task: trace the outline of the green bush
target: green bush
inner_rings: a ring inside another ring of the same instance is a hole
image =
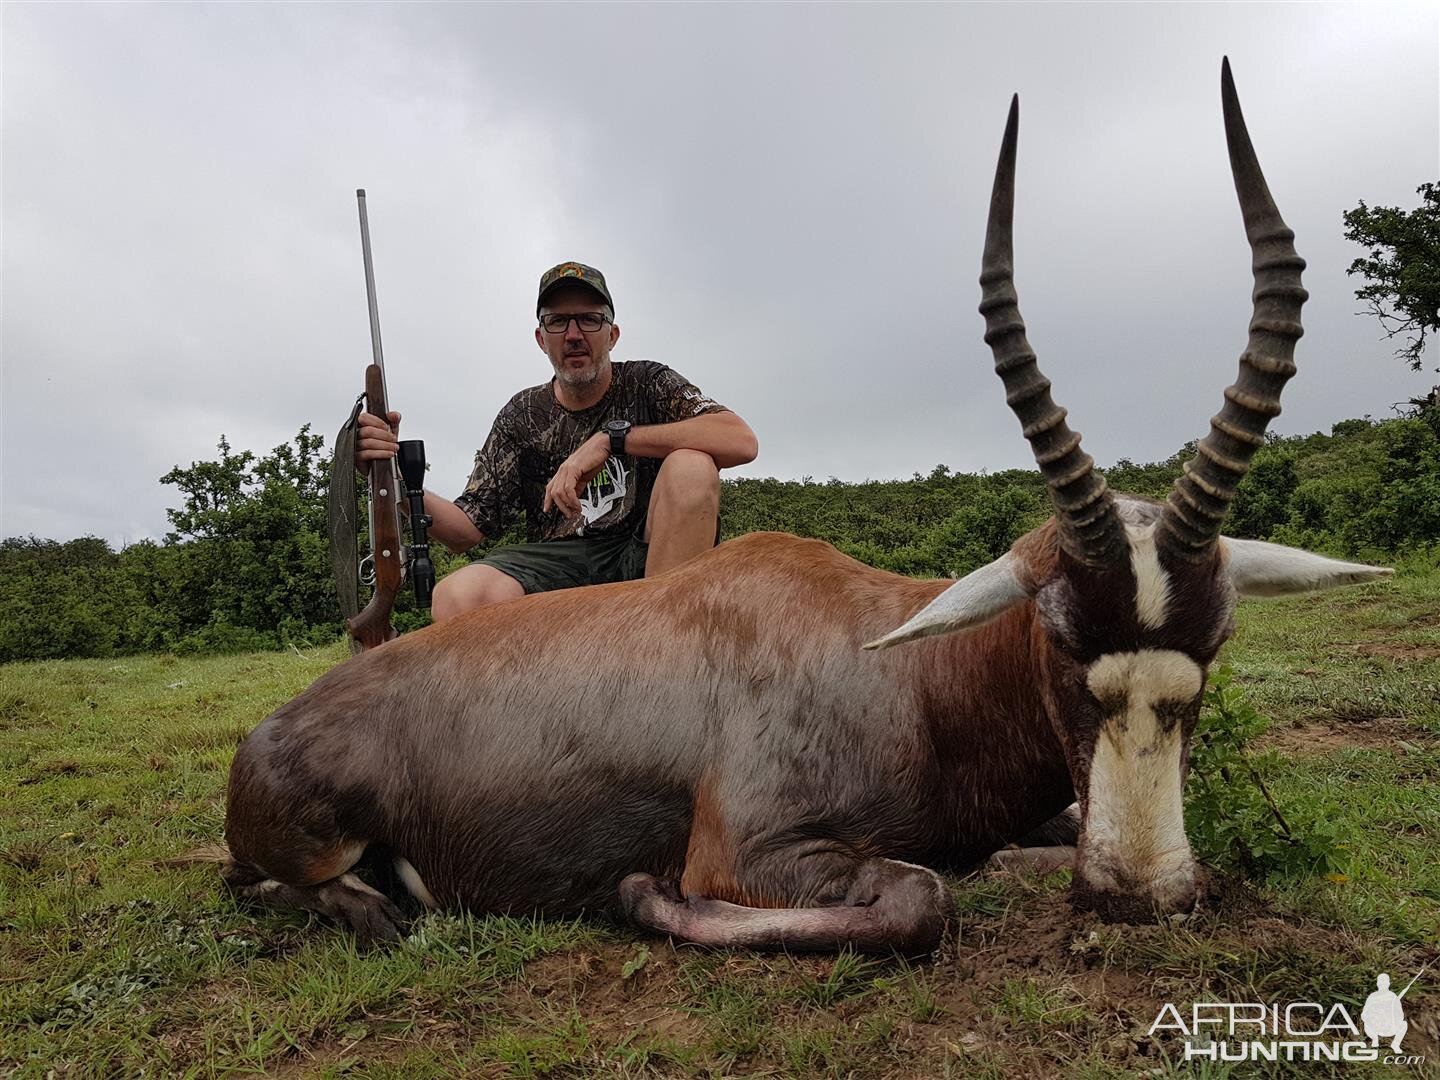
[[[1233,672],[1226,666],[1212,673],[1191,745],[1185,804],[1186,827],[1196,856],[1206,863],[1255,877],[1330,873],[1342,870],[1346,861],[1335,824],[1294,807],[1283,809],[1277,805],[1263,779],[1264,772],[1279,766],[1275,752],[1255,753],[1249,744],[1268,729],[1268,723],[1233,684]]]
[[[116,553],[94,536],[61,543],[32,537],[0,541],[0,660],[116,655],[150,650],[215,651],[308,644],[333,639],[343,631],[329,570],[325,493],[328,479],[324,440],[306,428],[262,458],[220,440],[218,459],[175,468],[160,479],[178,490],[180,504],[168,512],[172,530],[163,543],[141,542]],[[1226,532],[1374,561],[1434,566],[1440,552],[1440,409],[1416,418],[1378,422],[1367,419],[1341,421],[1327,434],[1267,439],[1237,493]],[[964,475],[942,465],[906,480],[857,483],[744,479],[723,481],[720,525],[723,538],[772,529],[823,539],[853,558],[891,572],[927,576],[962,575],[1003,553],[1020,536],[1050,513],[1044,480],[1034,469]],[[1112,489],[1163,500],[1194,447],[1189,442],[1163,463],[1138,464],[1124,459],[1104,472]],[[406,589],[397,601],[394,623],[404,631],[429,622]],[[431,551],[440,577],[468,561],[437,546]],[[472,555],[524,538],[518,521],[506,535],[480,545]]]
[[[1290,497],[1288,516],[1271,531],[1270,540],[1355,557],[1367,551],[1389,552],[1440,540],[1440,438],[1425,419],[1399,419],[1385,422],[1349,421],[1336,425],[1332,436],[1312,436],[1290,443],[1300,450],[1294,467],[1298,482]]]

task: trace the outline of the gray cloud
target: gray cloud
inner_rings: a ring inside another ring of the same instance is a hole
[[[855,479],[1030,465],[981,339],[976,272],[991,173],[1010,92],[1022,94],[1016,281],[1041,363],[1098,461],[1158,459],[1202,432],[1235,368],[1249,315],[1249,259],[1226,166],[1218,103],[1218,59],[1229,53],[1261,161],[1309,266],[1307,332],[1278,430],[1310,431],[1420,393],[1430,380],[1405,371],[1357,308],[1340,214],[1359,200],[1413,206],[1415,186],[1437,177],[1438,10],[1432,5],[930,5],[138,6],[7,5],[4,34],[4,532],[130,540],[163,532],[171,492],[156,481],[171,466],[210,456],[222,431],[237,448],[269,449],[307,422],[332,435],[356,391],[369,350],[353,191],[368,189],[391,395],[431,454],[433,487],[455,494],[499,404],[549,372],[531,337],[534,280],[548,264],[574,257],[602,266],[616,291],[622,355],[664,359],[747,418],[761,437],[762,456],[741,474]]]

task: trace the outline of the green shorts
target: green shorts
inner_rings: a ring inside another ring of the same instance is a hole
[[[520,583],[526,594],[638,579],[644,576],[648,545],[643,539],[643,523],[640,530],[593,538],[574,538],[516,545],[494,550],[479,561],[495,567]]]

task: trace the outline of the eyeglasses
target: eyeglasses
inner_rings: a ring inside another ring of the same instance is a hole
[[[590,312],[578,314],[548,314],[540,317],[540,324],[547,333],[558,334],[566,332],[571,321],[575,321],[582,332],[594,332],[600,330],[607,323],[613,322],[609,317],[601,313]]]

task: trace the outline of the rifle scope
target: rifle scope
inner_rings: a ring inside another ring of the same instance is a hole
[[[404,440],[399,443],[398,458],[399,468],[403,478],[409,505],[409,517],[412,533],[410,552],[409,572],[413,583],[417,602],[427,610],[430,606],[435,577],[433,565],[429,554],[428,531],[431,520],[423,511],[423,483],[425,471],[425,454],[422,440]]]

